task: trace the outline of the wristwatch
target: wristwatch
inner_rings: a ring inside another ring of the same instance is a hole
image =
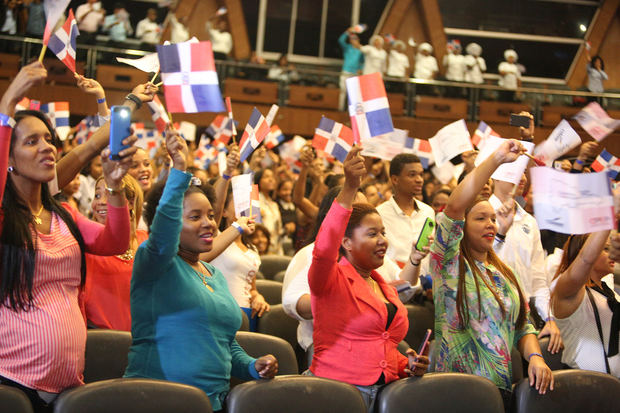
[[[122,192],[125,188],[125,184],[123,183],[120,188],[116,189],[111,188],[107,186],[107,183],[105,183],[105,189],[108,194],[113,195],[118,195],[122,193]]]

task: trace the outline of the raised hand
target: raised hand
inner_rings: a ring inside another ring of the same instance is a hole
[[[17,75],[9,85],[0,102],[0,112],[9,116],[13,116],[16,104],[22,99],[23,99],[30,88],[43,83],[47,75],[47,71],[41,62],[36,61],[21,68]]]
[[[150,82],[138,85],[132,90],[132,94],[136,96],[144,103],[152,101],[159,89],[156,85]]]
[[[412,247],[410,255],[410,261],[418,265],[420,264],[421,260],[425,258],[428,254],[430,250],[430,246],[431,246],[434,240],[434,236],[432,235],[428,236],[429,241],[429,245],[424,247],[421,251],[417,249],[415,245],[417,240],[412,243]]]
[[[114,189],[118,189],[122,187],[122,180],[131,166],[134,153],[137,151],[137,147],[133,145],[137,141],[137,137],[132,133],[132,135],[124,139],[122,143],[130,147],[119,152],[120,160],[114,161],[110,159],[110,152],[109,148],[104,149],[101,154],[101,158],[104,178],[107,187]]]
[[[226,157],[226,168],[224,172],[227,176],[232,176],[239,163],[240,159],[239,147],[236,143],[232,143],[228,148],[228,153]]]
[[[498,148],[494,154],[496,160],[500,162],[500,164],[514,162],[521,154],[521,153],[525,152],[525,148],[521,144],[520,142],[514,139],[509,139],[502,143],[502,145]]]
[[[103,87],[96,80],[87,78],[83,76],[76,73],[74,76],[77,82],[77,86],[86,93],[95,95],[98,99],[105,98],[105,93]]]
[[[343,165],[345,178],[345,186],[348,186],[357,190],[361,184],[361,180],[367,173],[365,166],[364,158],[359,154],[362,150],[361,146],[354,145],[351,149],[346,158]]]
[[[256,227],[255,226],[255,216],[251,217],[241,217],[237,218],[236,222],[240,225],[245,235],[252,235],[254,232]]]
[[[181,171],[185,171],[187,166],[188,148],[186,142],[179,134],[180,133],[169,124],[165,132],[165,141],[167,150],[169,155],[172,159],[173,165],[174,168]]]
[[[530,119],[529,128],[519,127],[521,140],[528,141],[532,141],[534,137],[534,130],[535,128],[534,123],[534,119],[533,115],[526,111],[522,111],[518,114],[524,116],[528,116]]]

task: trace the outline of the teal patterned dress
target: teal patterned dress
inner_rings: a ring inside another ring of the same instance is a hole
[[[435,370],[439,372],[459,372],[473,374],[487,378],[496,384],[500,389],[511,390],[512,373],[511,350],[525,334],[535,334],[535,329],[528,321],[520,331],[515,328],[519,312],[519,296],[517,290],[494,266],[476,262],[484,276],[490,276],[489,284],[496,287],[499,296],[503,299],[506,310],[505,318],[492,293],[482,280],[479,280],[481,312],[479,315],[479,302],[473,274],[469,266],[466,266],[466,286],[469,322],[464,328],[460,328],[456,302],[459,270],[460,242],[463,237],[464,221],[451,219],[442,212],[437,217],[437,232],[431,250],[431,270],[435,308]]]

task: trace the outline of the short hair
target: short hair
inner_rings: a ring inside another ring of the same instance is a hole
[[[406,153],[402,153],[395,156],[392,160],[390,164],[389,172],[390,176],[399,176],[404,168],[405,164],[416,163],[422,163],[419,157],[413,154]]]

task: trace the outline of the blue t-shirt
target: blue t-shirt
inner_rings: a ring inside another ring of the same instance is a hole
[[[364,61],[364,56],[360,49],[354,47],[346,41],[348,35],[347,31],[339,37],[338,41],[343,51],[343,56],[344,60],[342,68],[342,71],[354,74],[357,74],[358,71],[363,69]]]

